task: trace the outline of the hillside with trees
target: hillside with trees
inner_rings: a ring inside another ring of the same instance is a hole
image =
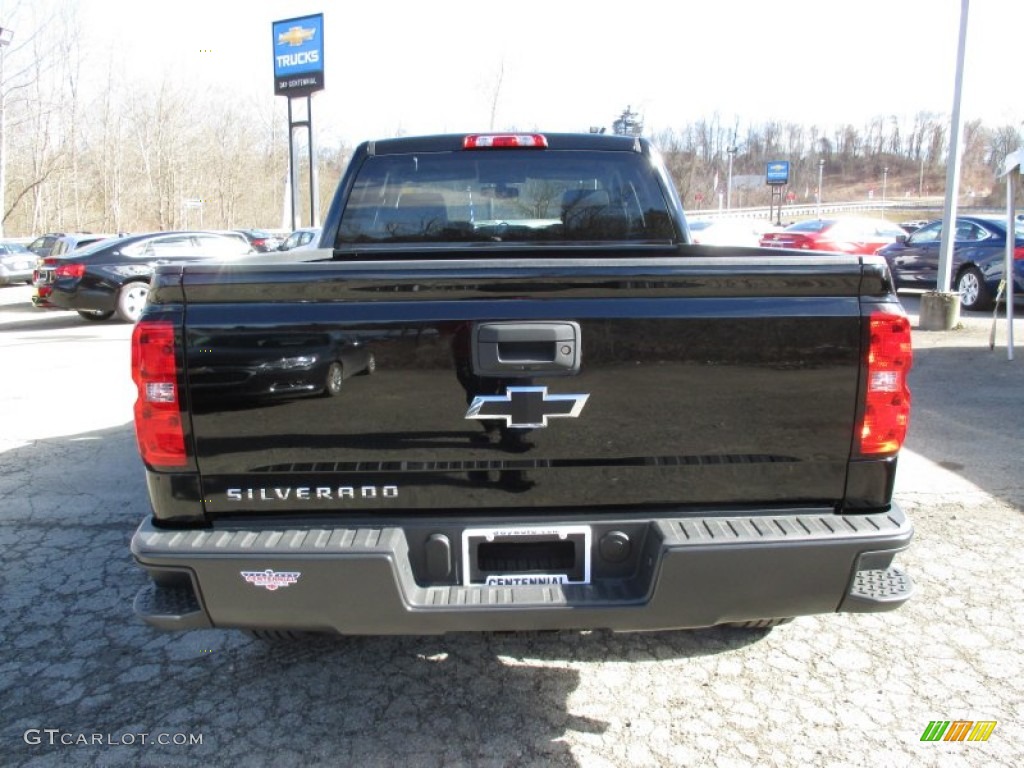
[[[726,124],[716,115],[654,137],[666,158],[686,207],[717,207],[717,194],[725,190],[729,147],[737,148],[733,158],[733,207],[768,205],[769,193],[763,181],[767,162],[785,160],[790,161],[790,187],[799,202],[814,202],[821,160],[823,200],[846,201],[871,199],[913,200],[944,195],[949,142],[950,120],[949,115],[921,112],[908,121],[895,116],[869,118],[862,127],[849,124],[830,129],[773,121]],[[1005,187],[994,182],[1007,154],[1024,145],[1024,126],[987,126],[979,120],[968,120],[962,135],[961,197],[964,204],[989,206],[1003,203]]]
[[[288,157],[288,138],[284,102],[269,95],[248,99],[166,75],[162,81],[139,80],[107,63],[106,86],[98,93],[85,91],[86,64],[73,14],[64,11],[6,49],[0,91],[4,107],[2,203],[0,208],[5,236],[27,236],[46,231],[139,231],[190,227],[219,228],[281,225]],[[725,191],[732,147],[732,207],[767,205],[764,168],[768,161],[789,160],[794,202],[813,202],[821,167],[824,201],[927,198],[943,195],[949,139],[949,116],[922,112],[912,117],[870,116],[863,124],[832,127],[762,119],[755,115],[727,121],[718,115],[698,116],[692,122],[645,134],[662,150],[687,209],[718,208],[718,195]],[[969,119],[964,130],[961,190],[964,204],[1000,204],[1004,191],[994,178],[1006,154],[1024,145],[1024,125],[988,125]],[[330,197],[352,148],[321,134],[316,140],[322,211]],[[580,115],[580,131],[587,131],[595,115]],[[185,200],[203,200],[200,212],[183,204]],[[96,61],[89,61],[89,69],[95,81]],[[609,119],[619,105],[609,105]]]

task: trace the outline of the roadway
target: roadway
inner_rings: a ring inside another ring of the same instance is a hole
[[[962,329],[945,333],[915,331],[914,414],[897,481],[897,499],[917,525],[916,539],[901,561],[915,577],[918,593],[905,607],[891,614],[810,616],[770,631],[713,630],[624,635],[595,632],[319,639],[267,646],[230,631],[157,632],[132,616],[131,601],[145,579],[128,554],[129,538],[148,506],[131,424],[130,327],[119,323],[86,323],[74,314],[37,311],[26,304],[30,288],[0,288],[0,546],[3,550],[0,679],[0,765],[13,766],[90,765],[228,766],[400,765],[409,766],[677,766],[681,765],[1018,766],[1024,749],[1024,613],[1017,608],[1024,576],[1024,385],[1024,359],[1007,363],[1003,349],[988,350],[989,316],[965,316]],[[930,743],[919,740],[930,721],[959,719],[998,722],[987,743]],[[916,325],[917,298],[904,300]]]

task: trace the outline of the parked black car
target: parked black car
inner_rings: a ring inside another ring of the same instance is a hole
[[[951,271],[953,286],[960,295],[961,307],[966,310],[986,310],[992,308],[1004,273],[1007,220],[992,216],[957,216]],[[878,252],[888,263],[897,288],[917,288],[933,290],[937,284],[942,221],[936,220],[918,229],[900,242],[885,247]],[[1024,222],[1018,221],[1015,225],[1014,272],[1014,289],[1018,297],[1024,297]]]
[[[274,235],[264,230],[258,229],[240,229],[235,231],[242,234],[248,239],[255,251],[263,253],[277,250],[281,243],[281,239]]]
[[[116,313],[118,317],[128,322],[136,322],[145,304],[149,290],[149,282],[156,265],[201,260],[213,260],[238,257],[253,252],[241,239],[207,232],[162,232],[106,240],[62,257],[46,258],[38,270],[36,303],[50,306],[78,311],[81,316],[89,320],[106,320]]]

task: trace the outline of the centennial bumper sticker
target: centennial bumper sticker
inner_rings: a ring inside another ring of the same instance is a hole
[[[241,571],[241,575],[246,582],[258,587],[266,588],[269,591],[274,591],[280,588],[286,587],[297,582],[301,575],[301,572],[277,572],[271,569],[267,569],[263,571]]]

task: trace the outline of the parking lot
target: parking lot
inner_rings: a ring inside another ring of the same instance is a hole
[[[145,579],[129,557],[128,542],[149,503],[131,424],[133,389],[129,374],[128,324],[83,322],[76,314],[35,310],[28,302],[31,287],[0,288],[0,516],[0,629],[0,765],[59,765],[660,766],[1018,766],[1024,751],[1024,613],[1018,605],[1024,577],[1024,322],[1017,321],[1017,361],[1007,362],[1003,319],[994,352],[987,346],[991,315],[965,315],[961,329],[940,333],[916,331],[911,432],[897,478],[897,498],[916,524],[916,539],[901,561],[917,582],[916,596],[892,614],[811,616],[768,631],[711,630],[624,635],[595,632],[324,639],[264,645],[235,632],[208,630],[164,635],[134,618],[131,601]],[[996,721],[988,741],[922,742],[922,732],[934,721]],[[915,325],[918,299],[904,298]]]

